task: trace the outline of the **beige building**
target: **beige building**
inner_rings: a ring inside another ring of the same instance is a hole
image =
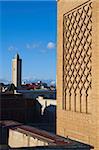
[[[21,86],[21,79],[22,69],[21,65],[22,67],[22,61],[19,56],[19,54],[16,54],[15,58],[12,60],[12,83],[17,87]]]
[[[94,146],[95,150],[99,150],[99,0],[59,0],[58,3],[58,17],[57,15],[58,21],[58,38],[57,42],[58,48],[57,76],[57,133],[65,137],[67,136],[74,139],[90,144]]]

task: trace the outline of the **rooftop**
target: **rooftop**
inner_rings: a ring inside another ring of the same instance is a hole
[[[6,128],[14,130],[24,134],[29,135],[34,138],[36,138],[43,141],[47,142],[50,144],[47,146],[40,146],[38,147],[37,145],[37,149],[59,149],[63,150],[61,149],[66,149],[71,147],[73,149],[77,149],[81,150],[82,149],[86,150],[90,150],[92,147],[89,145],[76,141],[72,140],[68,138],[61,137],[61,136],[50,133],[43,130],[42,130],[32,127],[13,121],[0,121],[0,123],[2,127],[2,128]],[[31,149],[35,149],[33,148],[28,148]]]

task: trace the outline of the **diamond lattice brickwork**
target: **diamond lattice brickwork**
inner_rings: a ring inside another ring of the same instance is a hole
[[[91,74],[92,64],[91,60],[92,56],[92,47],[91,49],[92,43],[92,5],[91,1],[88,2],[75,9],[70,11],[63,16],[63,109],[77,111],[77,106],[79,102],[79,111],[82,112],[83,112],[82,107],[82,105],[85,105],[84,112],[88,113],[88,102],[89,92],[91,89],[92,76]],[[72,108],[73,106],[73,110]]]

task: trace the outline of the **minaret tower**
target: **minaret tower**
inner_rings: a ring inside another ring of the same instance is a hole
[[[14,59],[12,59],[12,82],[16,87],[20,87],[21,86],[21,82],[22,70],[22,59],[20,59],[19,54],[16,54]]]

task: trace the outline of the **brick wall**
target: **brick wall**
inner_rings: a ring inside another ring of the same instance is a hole
[[[57,133],[63,136],[68,136],[75,139],[85,142],[94,146],[96,150],[99,149],[99,119],[99,71],[99,33],[99,4],[98,0],[87,1],[85,0],[59,0],[58,3],[58,17],[57,15],[58,21],[58,37],[57,44],[58,50],[57,55],[58,53],[57,60]]]

